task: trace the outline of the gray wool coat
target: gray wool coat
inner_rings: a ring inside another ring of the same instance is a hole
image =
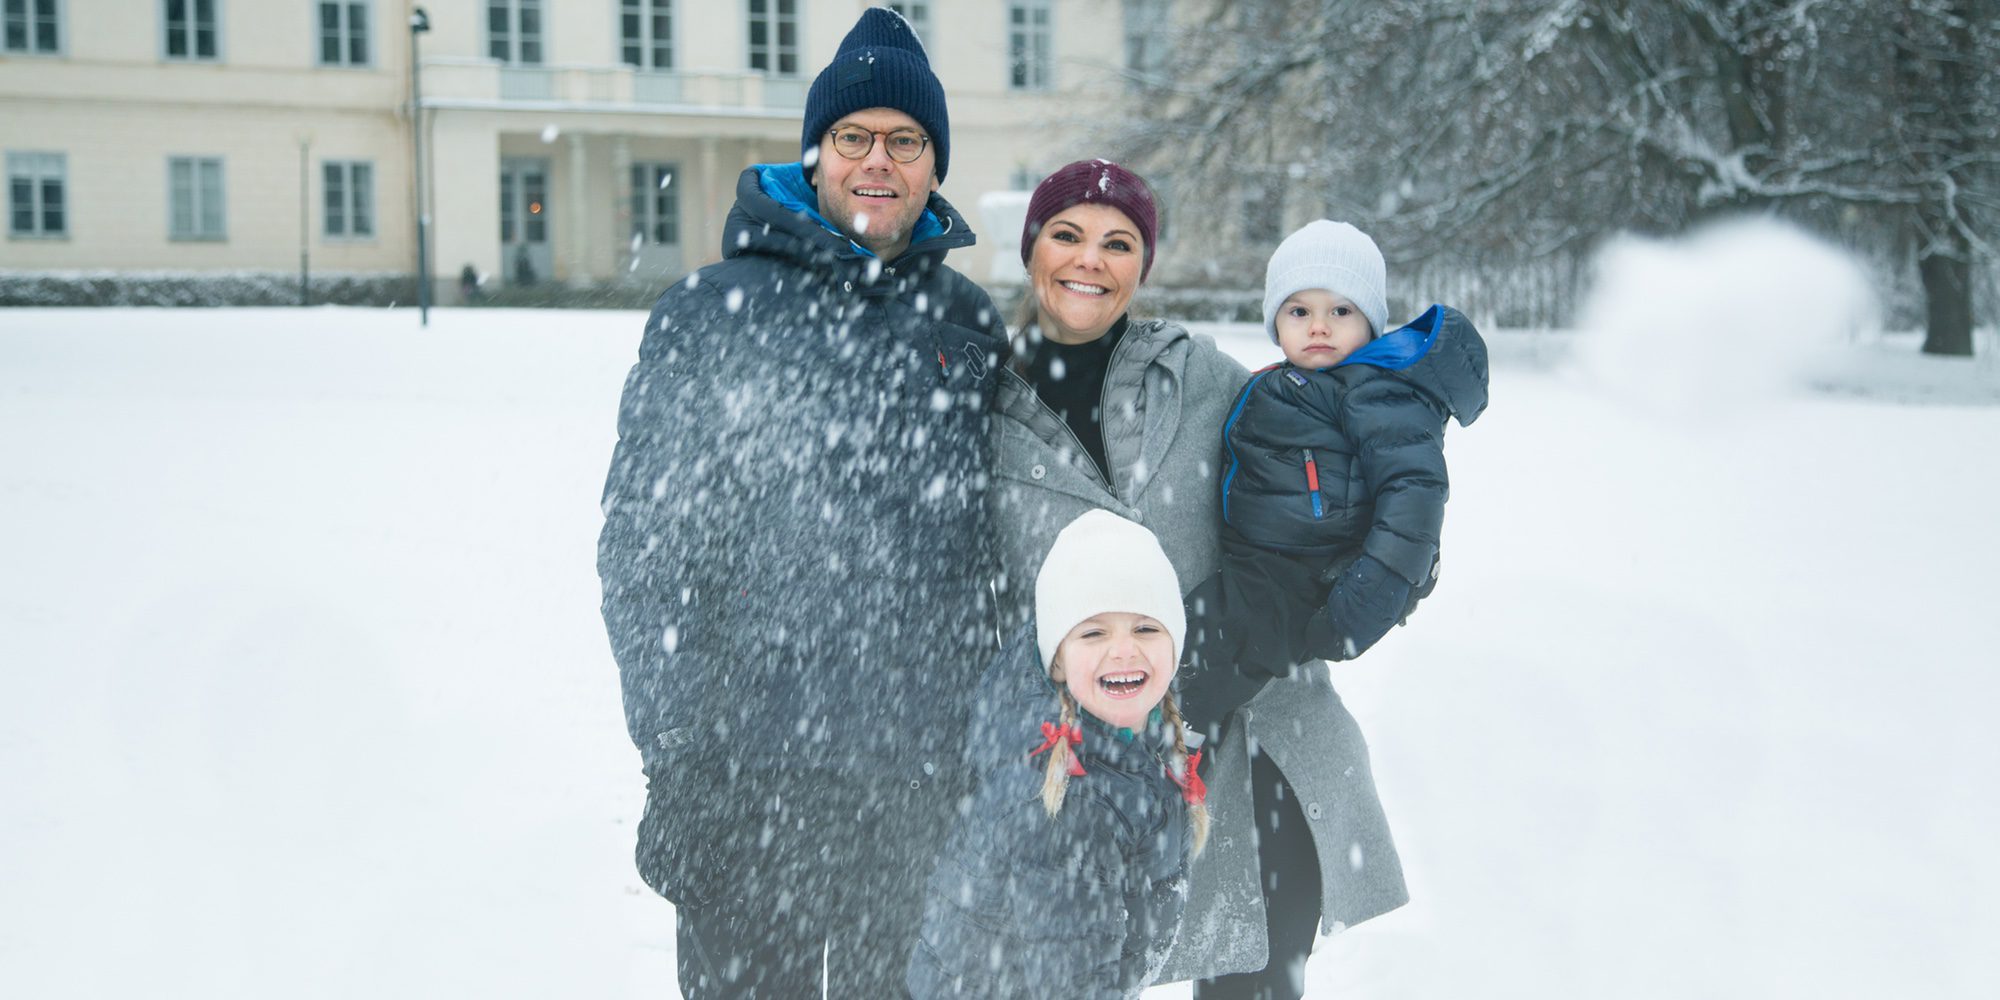
[[[1009,631],[1032,616],[1034,578],[1059,529],[1090,508],[1102,508],[1146,525],[1158,536],[1185,593],[1219,569],[1221,428],[1249,373],[1205,337],[1197,338],[1170,322],[1134,320],[1115,349],[1106,374],[1101,421],[1112,482],[1106,483],[1075,437],[1021,377],[1005,371],[996,388],[994,425],[996,476],[989,502],[1000,562],[1000,611]],[[1248,740],[1253,739],[1290,781],[1309,819],[1322,871],[1322,930],[1330,932],[1388,911],[1408,901],[1402,871],[1372,779],[1365,741],[1356,722],[1343,706],[1323,665],[1314,664],[1270,685],[1232,718],[1208,782],[1212,825],[1209,846],[1190,870],[1190,894],[1178,942],[1157,982],[1171,982],[1261,969],[1268,959],[1268,939],[1254,843]]]

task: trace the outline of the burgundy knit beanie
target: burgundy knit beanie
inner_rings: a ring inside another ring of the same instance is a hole
[[[1073,206],[1084,203],[1104,204],[1119,210],[1137,227],[1143,244],[1142,283],[1150,271],[1156,249],[1157,211],[1152,192],[1144,180],[1124,167],[1104,159],[1092,159],[1070,163],[1051,174],[1035,189],[1028,206],[1020,247],[1023,265],[1028,267],[1035,238],[1052,217]]]

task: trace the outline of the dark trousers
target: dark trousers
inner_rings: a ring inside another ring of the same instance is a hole
[[[1275,764],[1259,751],[1252,756],[1252,784],[1257,845],[1270,944],[1270,960],[1263,970],[1196,981],[1193,992],[1194,1000],[1298,1000],[1303,996],[1305,962],[1311,953],[1321,914],[1321,884],[1319,862],[1309,826],[1295,794]]]
[[[706,905],[677,910],[678,975],[686,1000],[904,997],[904,977],[921,918],[925,884],[956,807],[958,793],[927,781],[887,780],[863,784],[831,778],[791,787],[783,794],[763,794],[738,827],[729,891]]]

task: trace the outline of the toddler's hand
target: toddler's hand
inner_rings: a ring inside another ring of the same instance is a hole
[[[1344,571],[1335,582],[1322,615],[1316,615],[1307,625],[1307,646],[1313,655],[1330,660],[1345,660],[1357,657],[1373,645],[1407,614],[1412,589],[1410,584],[1373,557],[1363,555]]]

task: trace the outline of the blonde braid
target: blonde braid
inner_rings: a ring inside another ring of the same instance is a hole
[[[1170,688],[1162,702],[1163,718],[1172,731],[1176,761],[1182,769],[1184,782],[1191,768],[1185,744],[1183,721],[1173,693]],[[1198,857],[1204,849],[1209,831],[1209,814],[1205,801],[1188,803],[1188,814],[1194,856]]]
[[[1066,739],[1058,736],[1050,750],[1046,764],[1042,798],[1045,809],[1050,817],[1055,817],[1062,807],[1069,778],[1070,746]],[[1066,730],[1075,724],[1077,712],[1076,704],[1066,688],[1059,688],[1060,717],[1059,726]]]

